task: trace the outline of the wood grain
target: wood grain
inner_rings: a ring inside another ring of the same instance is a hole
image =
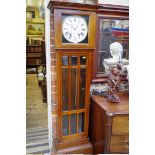
[[[129,119],[128,121],[129,115],[128,92],[123,92],[119,94],[121,101],[121,102],[116,104],[114,103],[108,103],[105,98],[100,96],[94,95],[91,96],[90,120],[90,125],[89,134],[90,140],[93,145],[93,153],[97,154],[112,153],[128,153],[129,149],[129,142],[128,138],[129,130]]]

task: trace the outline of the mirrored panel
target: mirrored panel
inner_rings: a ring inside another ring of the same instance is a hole
[[[75,114],[71,114],[70,117],[70,129],[71,127],[70,132],[71,134],[75,134],[76,133],[77,125],[77,115]]]
[[[68,109],[68,78],[69,80],[68,75],[69,77],[68,73],[68,69],[64,68],[62,68],[62,109],[63,111],[67,111]]]
[[[111,43],[117,42],[122,44],[123,48],[123,51],[122,58],[129,59],[129,20],[111,19],[100,19],[100,23],[99,42],[98,66],[98,73],[103,73],[105,72],[105,68],[103,64],[105,58],[106,59],[112,58],[112,56],[110,53],[110,47]]]
[[[78,133],[84,132],[84,123],[85,113],[83,112],[81,113],[79,113],[78,118],[79,116],[78,129]]]
[[[63,115],[62,121],[63,135],[64,136],[69,135],[69,116],[67,115]]]

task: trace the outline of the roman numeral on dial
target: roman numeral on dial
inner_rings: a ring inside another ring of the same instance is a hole
[[[84,33],[82,32],[78,35],[82,35],[83,37]]]
[[[69,31],[65,32],[65,33],[66,37],[69,33]]]

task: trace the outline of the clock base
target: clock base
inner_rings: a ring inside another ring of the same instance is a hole
[[[74,154],[72,153],[77,154],[92,154],[93,151],[92,146],[92,145],[88,139],[89,138],[81,138],[83,139],[79,139],[70,141],[69,140],[65,142],[59,143],[57,148],[57,152],[55,153],[60,154]]]
[[[85,144],[74,146],[61,149],[58,149],[56,153],[57,154],[92,154],[93,152],[92,148],[92,144],[89,142],[86,144]]]

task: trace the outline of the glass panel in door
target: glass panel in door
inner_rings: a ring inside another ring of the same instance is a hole
[[[86,68],[81,68],[80,71],[80,82],[79,95],[80,93],[79,100],[79,108],[81,109],[85,107],[85,98],[86,84]]]
[[[62,68],[62,109],[63,111],[67,111],[68,109],[68,82],[69,84],[68,78],[69,74],[68,73],[68,69],[66,68]]]

